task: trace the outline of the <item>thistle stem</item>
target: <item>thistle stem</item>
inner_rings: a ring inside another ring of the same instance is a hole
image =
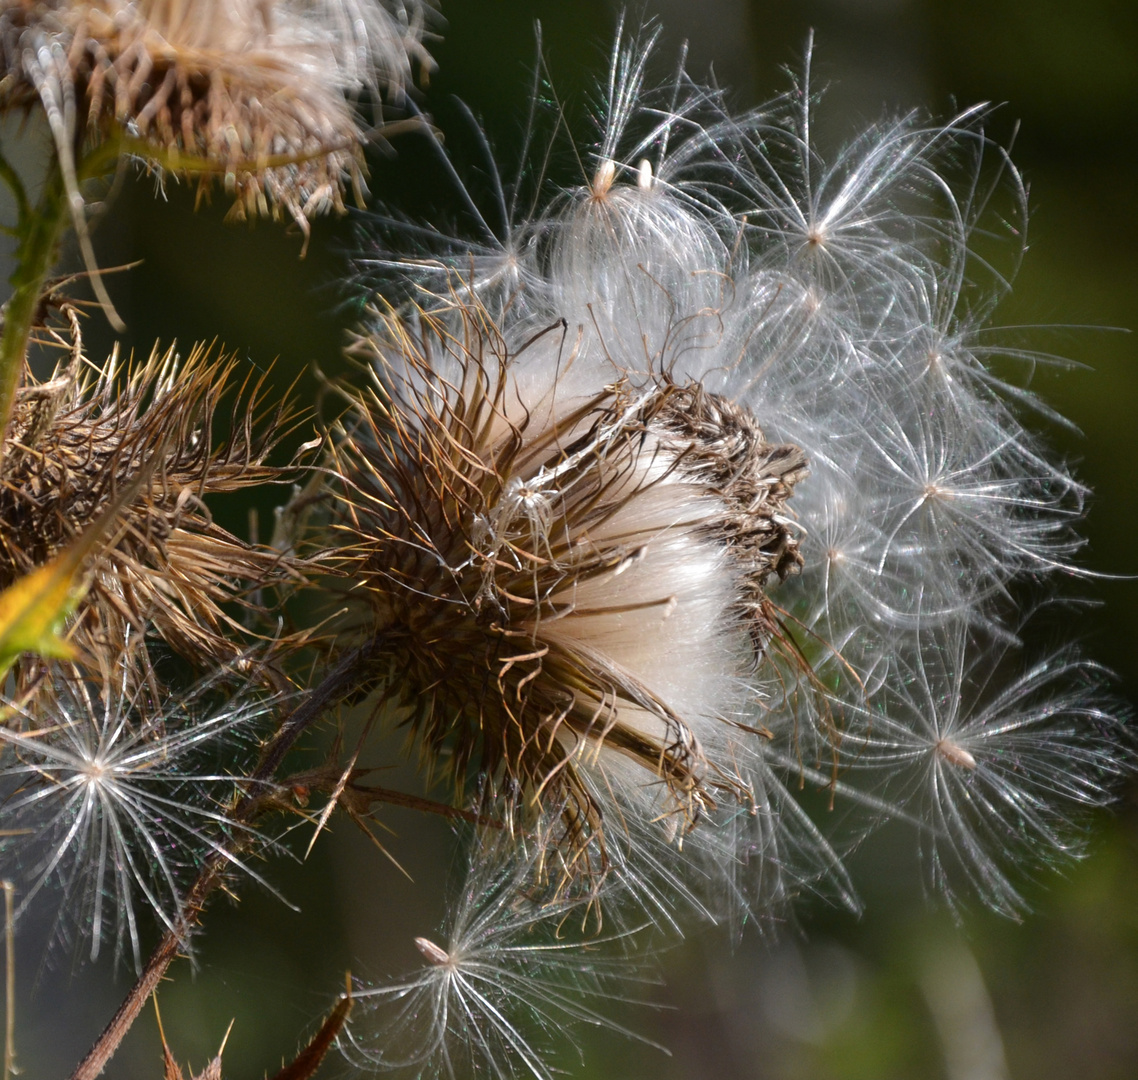
[[[5,1034],[3,1064],[3,1080],[10,1080],[15,1071],[15,961],[13,905],[14,901],[14,884],[6,880],[0,883],[0,889],[4,894],[5,928]]]
[[[68,202],[60,170],[56,164],[48,175],[37,207],[33,211],[21,207],[17,231],[20,237],[16,268],[9,279],[13,291],[3,310],[3,324],[0,330],[0,432],[7,432],[25,364],[29,338],[41,296],[44,281],[54,261],[61,232],[68,219]],[[0,461],[5,451],[0,437]]]
[[[93,1080],[100,1075],[155,990],[190,933],[199,922],[208,898],[224,876],[235,847],[243,842],[244,836],[240,833],[231,837],[226,849],[213,852],[187,893],[177,926],[167,931],[149,957],[141,973],[107,1027],[72,1074],[71,1080]],[[377,643],[373,641],[345,655],[321,682],[308,693],[300,705],[288,715],[277,734],[268,745],[255,772],[248,779],[246,793],[233,812],[232,819],[238,825],[247,823],[263,805],[262,797],[288,751],[299,737],[328,710],[350,692],[375,651]]]

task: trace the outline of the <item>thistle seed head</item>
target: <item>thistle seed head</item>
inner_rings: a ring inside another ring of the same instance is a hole
[[[472,774],[540,810],[561,809],[562,850],[593,872],[606,864],[603,813],[594,793],[610,766],[633,765],[633,785],[649,792],[664,831],[681,838],[722,798],[747,804],[752,789],[720,751],[726,721],[746,696],[739,673],[755,665],[780,629],[764,600],[767,581],[798,569],[797,532],[786,504],[807,466],[797,447],[770,445],[748,410],[694,384],[682,385],[663,375],[637,386],[622,378],[589,395],[562,397],[558,372],[574,365],[560,324],[539,333],[513,354],[478,306],[458,301],[449,316],[389,317],[367,345],[380,376],[370,395],[357,395],[336,448],[334,468],[343,481],[343,510],[337,526],[349,537],[345,568],[355,598],[369,607],[364,632],[376,639],[388,694],[416,742],[426,771],[444,775],[462,791]]]
[[[0,108],[40,103],[60,121],[69,140],[123,140],[124,149],[159,171],[198,178],[203,186],[222,177],[237,217],[287,213],[306,229],[308,218],[330,209],[342,210],[345,179],[360,187],[364,128],[350,99],[399,93],[410,77],[411,60],[429,61],[421,45],[423,10],[414,0],[254,0],[102,0],[87,2],[7,0],[0,5],[0,54],[4,67]]]
[[[963,879],[993,907],[1012,914],[1027,904],[1012,873],[1073,853],[1085,808],[1100,805],[1134,769],[1131,735],[1078,656],[1063,647],[1039,663],[1026,654],[1003,694],[1000,652],[1020,647],[1037,588],[1054,601],[1057,577],[1074,578],[1088,491],[1030,423],[1062,418],[1030,389],[1032,372],[1056,358],[1021,348],[988,322],[1009,282],[975,240],[996,232],[1015,237],[1009,263],[1018,262],[1026,218],[1026,187],[1005,152],[984,135],[985,107],[933,124],[916,112],[869,126],[831,157],[817,148],[809,62],[787,95],[740,115],[682,68],[658,87],[647,81],[655,31],[616,40],[590,138],[577,142],[563,113],[543,134],[538,108],[515,174],[480,211],[483,181],[460,193],[472,236],[387,213],[372,268],[376,286],[395,303],[410,293],[452,336],[404,331],[377,345],[385,364],[420,350],[416,374],[385,378],[373,424],[405,432],[381,454],[361,450],[348,476],[383,474],[353,498],[387,528],[420,564],[374,591],[436,594],[439,627],[476,597],[518,636],[484,652],[485,680],[466,685],[468,737],[454,735],[450,659],[404,708],[435,760],[502,741],[481,718],[500,699],[538,719],[541,752],[518,777],[543,799],[577,790],[587,836],[602,814],[612,873],[669,920],[679,896],[723,914],[720,899],[761,916],[801,889],[825,887],[858,906],[840,851],[890,814],[917,826],[935,890],[952,898]],[[823,824],[807,806],[811,789],[850,809],[851,831]],[[469,417],[471,377],[480,372],[491,408]],[[417,528],[445,497],[454,511],[439,530]],[[500,709],[523,748],[535,731]],[[557,159],[582,163],[568,184],[553,175]],[[435,457],[446,480],[425,481],[419,463]],[[785,504],[808,459],[810,480]],[[534,695],[557,686],[565,706]],[[776,576],[802,568],[771,597]],[[439,557],[437,536],[458,536]]]

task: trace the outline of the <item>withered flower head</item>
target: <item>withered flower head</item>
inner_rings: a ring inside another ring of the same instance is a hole
[[[370,396],[357,398],[337,446],[335,468],[344,481],[340,526],[349,536],[348,578],[367,609],[365,633],[374,637],[389,702],[415,737],[425,769],[463,786],[474,775],[533,810],[560,812],[560,846],[570,878],[592,878],[607,865],[610,814],[622,833],[630,817],[677,842],[720,803],[751,812],[757,792],[735,745],[754,694],[746,676],[782,632],[764,594],[767,583],[798,569],[797,533],[786,503],[807,471],[804,454],[794,446],[769,444],[746,407],[660,372],[646,382],[577,380],[563,323],[538,332],[513,354],[487,315],[465,300],[450,314],[384,319],[379,334],[365,342],[380,378]]]
[[[428,60],[421,45],[422,9],[414,0],[282,0],[3,0],[0,4],[0,48],[3,62],[0,107],[41,101],[58,141],[101,143],[110,138],[157,170],[201,178],[203,185],[220,176],[235,198],[234,215],[289,213],[303,228],[313,214],[341,206],[345,180],[359,185],[364,126],[355,106],[361,95],[378,105],[380,93],[397,93],[409,80],[411,59]]]
[[[20,391],[0,463],[0,588],[42,564],[87,530],[124,491],[136,487],[86,570],[88,587],[67,634],[88,671],[117,670],[119,658],[145,665],[145,649],[134,648],[152,629],[192,664],[234,663],[250,647],[246,629],[226,607],[232,600],[251,605],[255,591],[295,575],[294,562],[276,552],[245,543],[214,522],[204,500],[214,494],[242,490],[282,478],[282,471],[264,459],[289,422],[287,410],[261,408],[262,379],[234,387],[237,363],[196,347],[186,359],[156,349],[144,364],[119,366],[117,353],[99,370],[83,356],[75,325],[72,358],[46,382],[30,382]],[[228,432],[215,446],[213,425],[229,396]]]

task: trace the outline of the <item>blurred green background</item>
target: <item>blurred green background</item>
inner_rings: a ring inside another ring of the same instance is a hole
[[[701,1080],[724,1077],[829,1080],[1129,1080],[1138,1075],[1138,806],[1132,789],[1114,814],[1096,822],[1090,858],[1032,892],[1036,913],[1019,925],[974,910],[959,928],[924,902],[910,855],[911,837],[887,830],[854,859],[867,910],[860,919],[808,901],[776,942],[701,933],[663,958],[666,983],[653,991],[661,1009],[628,1009],[627,1022],[670,1047],[672,1055],[606,1036],[591,1037],[583,1063],[571,1053],[557,1062],[571,1076]],[[942,116],[976,100],[1001,103],[988,128],[997,141],[1009,142],[1031,188],[1030,249],[1012,295],[996,315],[1006,325],[1075,327],[1025,331],[1025,342],[1087,364],[1086,370],[1039,376],[1035,386],[1082,429],[1083,437],[1052,433],[1095,492],[1083,563],[1107,575],[1138,573],[1138,361],[1135,336],[1105,328],[1138,327],[1138,6],[1130,0],[798,0],[669,0],[644,7],[664,20],[663,72],[686,37],[697,76],[711,68],[741,107],[757,103],[788,85],[780,66],[800,67],[808,32],[815,32],[814,80],[830,86],[818,114],[822,143],[833,145],[879,115],[921,105]],[[226,1054],[227,1077],[270,1074],[318,1022],[349,971],[364,977],[397,973],[419,962],[411,939],[437,927],[452,846],[446,827],[394,810],[382,818],[395,834],[385,840],[415,881],[409,882],[348,825],[340,824],[303,865],[280,859],[263,869],[299,911],[249,886],[239,902],[215,901],[194,969],[180,961],[160,997],[167,1035],[179,1057],[201,1068],[235,1018]],[[128,181],[96,233],[101,265],[144,261],[110,283],[135,347],[218,339],[259,367],[274,363],[280,389],[311,364],[332,373],[359,307],[341,286],[362,243],[354,219],[318,222],[306,260],[294,231],[262,222],[253,228],[224,226],[224,200],[194,214],[192,193],[139,178]],[[603,0],[443,0],[435,72],[420,99],[443,127],[460,121],[447,99],[456,94],[473,108],[507,164],[520,137],[534,55],[533,20],[541,18],[549,64],[562,97],[578,95],[604,76],[617,9]],[[128,973],[72,966],[66,956],[43,966],[37,926],[30,922],[17,941],[22,985],[17,1048],[26,1076],[65,1076],[131,982]],[[1103,604],[1077,615],[1089,651],[1119,673],[1120,694],[1138,699],[1138,582],[1121,578],[1080,585]],[[398,136],[374,158],[372,187],[397,199],[414,192],[416,147]],[[148,1012],[105,1075],[119,1078],[161,1075],[156,1025]],[[110,347],[111,334],[96,316],[88,320],[92,356]],[[231,527],[244,529],[244,508],[229,508]],[[397,768],[384,783],[414,783]],[[309,402],[316,384],[306,376],[300,395]]]

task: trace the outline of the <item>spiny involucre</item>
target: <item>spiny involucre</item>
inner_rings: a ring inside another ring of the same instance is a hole
[[[577,154],[590,171],[579,186],[552,188],[539,174],[529,213],[520,181],[485,215],[462,193],[482,232],[473,243],[413,226],[404,235],[431,240],[417,258],[385,251],[372,262],[381,286],[413,287],[411,309],[384,308],[364,346],[377,378],[344,426],[334,467],[344,480],[356,595],[371,605],[366,630],[386,657],[384,675],[429,771],[487,778],[527,827],[547,830],[566,882],[618,883],[659,913],[686,901],[762,913],[804,887],[830,889],[856,903],[837,849],[800,805],[797,793],[829,788],[832,803],[916,823],[935,886],[951,898],[962,879],[1008,914],[1025,906],[1013,878],[1072,849],[1081,809],[1104,803],[1131,763],[1129,735],[1104,698],[1097,670],[1063,646],[1037,661],[1020,641],[1030,588],[1051,592],[1055,571],[1070,570],[1086,491],[1025,424],[1033,410],[1048,411],[1027,389],[1000,380],[989,357],[1036,358],[999,347],[985,324],[1006,285],[970,249],[977,223],[1002,199],[1009,242],[1022,246],[1025,193],[1013,165],[982,133],[982,107],[934,125],[913,114],[869,128],[828,163],[810,142],[811,91],[805,82],[767,107],[737,116],[682,71],[659,91],[644,87],[650,42],[615,48],[596,144]],[[986,692],[998,661],[1011,686]]]
[[[187,357],[157,347],[145,361],[122,361],[117,348],[99,366],[85,355],[76,310],[65,305],[69,330],[51,329],[46,340],[67,352],[48,380],[28,379],[18,394],[11,424],[0,440],[0,587],[6,587],[54,557],[111,513],[83,568],[84,591],[66,631],[86,678],[119,682],[124,671],[128,688],[159,681],[150,657],[158,638],[200,671],[228,665],[282,681],[275,666],[245,663],[251,619],[266,591],[297,577],[298,562],[276,550],[244,542],[214,521],[205,501],[215,496],[288,480],[292,473],[267,462],[276,442],[291,428],[290,405],[265,406],[266,376],[238,378],[238,362],[196,346]],[[44,661],[27,653],[14,664],[15,684],[23,690],[43,676]],[[245,607],[246,620],[234,616],[235,607]],[[271,623],[269,633],[280,641],[280,629]]]

